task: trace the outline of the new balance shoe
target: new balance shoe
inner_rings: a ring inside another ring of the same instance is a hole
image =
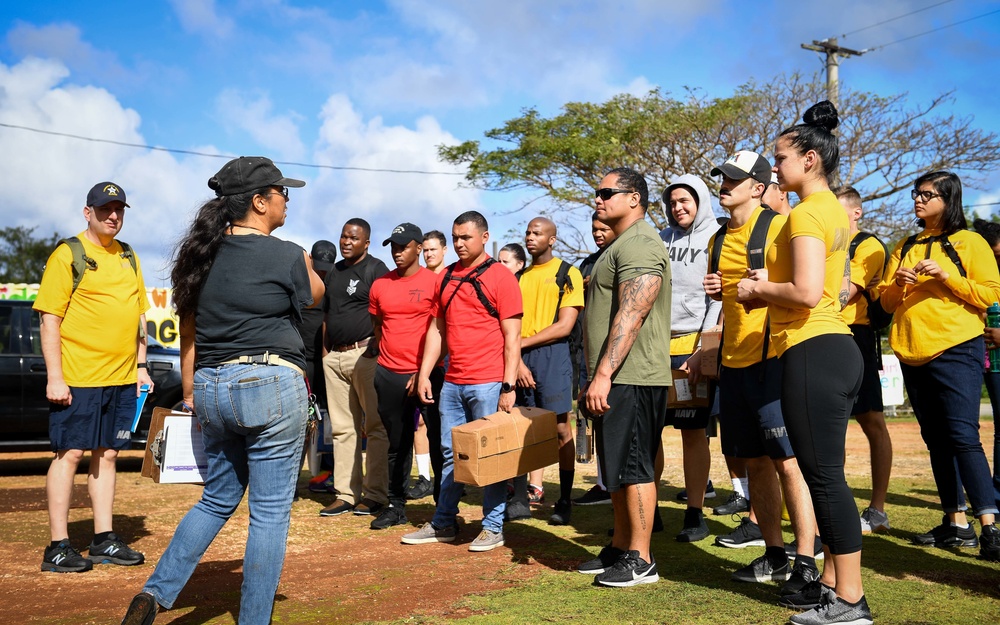
[[[93,563],[90,559],[84,558],[71,544],[68,539],[60,541],[55,547],[48,547],[44,549],[43,561],[41,565],[41,572],[84,572],[92,569]]]
[[[458,527],[454,525],[446,528],[438,529],[429,522],[423,525],[420,529],[405,535],[401,539],[402,544],[423,544],[439,542],[444,543],[454,542],[458,533]]]
[[[995,524],[989,524],[982,527],[980,538],[980,559],[992,561],[1000,561],[1000,531]]]
[[[433,482],[430,480],[422,476],[418,476],[415,480],[412,481],[405,494],[407,500],[418,500],[432,494],[433,490]]]
[[[545,500],[544,495],[544,489],[529,483],[527,490],[528,501],[531,506],[539,506],[543,504]]]
[[[715,545],[722,547],[740,549],[753,546],[766,546],[759,525],[752,521],[748,515],[741,519],[740,525],[735,528],[731,533],[716,537],[715,541]]]
[[[505,521],[514,521],[531,518],[531,511],[529,505],[521,501],[510,500],[506,505],[504,515]]]
[[[970,525],[964,528],[951,525],[946,515],[943,519],[942,524],[933,528],[929,532],[912,537],[912,543],[916,545],[944,547],[978,547],[978,540],[974,528]]]
[[[154,597],[150,594],[142,591],[133,598],[120,625],[151,625],[154,621],[159,607]]]
[[[713,508],[713,514],[719,516],[731,515],[743,512],[749,512],[749,501],[739,493],[733,492],[723,504]]]
[[[395,506],[391,505],[384,508],[370,524],[370,529],[375,530],[379,530],[386,529],[390,527],[403,524],[408,522],[404,508],[399,506]]]
[[[320,511],[318,515],[325,517],[330,517],[339,516],[354,510],[354,505],[341,499],[337,499],[331,504]]]
[[[560,526],[569,524],[571,519],[572,505],[570,501],[564,500],[560,500],[555,503],[553,514],[549,517],[548,525]]]
[[[750,564],[732,573],[731,579],[738,582],[759,583],[774,581],[778,581],[783,582],[789,579],[790,571],[787,561],[783,562],[780,566],[776,567],[769,560],[765,554],[753,560]]]
[[[597,485],[595,485],[582,496],[572,500],[574,505],[586,506],[611,503],[611,496],[609,492]]]
[[[792,609],[801,610],[809,610],[826,603],[832,602],[836,596],[833,589],[816,580],[806,584],[799,592],[794,594],[781,596],[778,602],[780,606]]]
[[[838,597],[834,597],[831,601],[823,603],[808,611],[790,617],[789,622],[795,625],[830,625],[834,624],[853,625],[872,625],[873,621],[871,612],[863,595],[857,603],[851,604]]]
[[[612,546],[609,542],[599,553],[597,557],[581,564],[577,568],[577,572],[585,574],[600,574],[615,564],[621,557],[625,551]]]
[[[704,498],[707,499],[715,498],[717,494],[714,488],[714,485],[710,479],[707,484]],[[677,493],[676,498],[678,501],[682,501],[686,502],[688,499],[686,488]]]
[[[702,540],[709,536],[709,531],[701,508],[694,508],[688,507],[685,511],[683,527],[680,533],[676,535],[676,541],[690,543]]]
[[[780,595],[784,596],[796,594],[802,591],[805,586],[812,582],[820,580],[820,573],[816,567],[800,562],[796,562],[792,567],[790,576],[780,589]]]
[[[365,497],[358,505],[354,507],[353,514],[359,516],[378,515],[385,506],[386,505]]]
[[[468,550],[472,552],[485,552],[504,545],[503,531],[495,532],[484,528],[477,537],[470,545]]]
[[[88,548],[88,558],[95,564],[105,564],[109,563],[124,566],[132,566],[144,563],[144,554],[130,548],[115,533],[110,533],[108,539],[96,545],[92,542]]]
[[[816,535],[814,543],[814,552],[811,556],[816,560],[823,560],[825,556],[823,549],[822,541],[820,537]],[[789,559],[794,559],[798,555],[796,542],[785,543],[784,547],[786,555]]]
[[[886,514],[872,507],[868,507],[860,514],[862,534],[878,533],[887,531],[891,528]]]
[[[595,575],[595,584],[612,587],[627,587],[642,584],[648,584],[657,582],[659,578],[655,561],[647,562],[640,557],[638,551],[633,550],[624,552],[614,564],[599,574]]]

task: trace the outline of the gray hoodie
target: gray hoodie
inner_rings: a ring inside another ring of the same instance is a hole
[[[672,291],[671,329],[672,337],[702,331],[717,324],[722,304],[708,297],[704,292],[703,279],[708,271],[708,245],[719,226],[711,205],[711,198],[708,188],[699,177],[689,174],[685,174],[675,179],[662,195],[670,225],[659,234],[668,251],[671,263]],[[685,186],[692,190],[698,203],[698,210],[692,225],[686,230],[678,225],[669,208],[669,194],[676,186]]]

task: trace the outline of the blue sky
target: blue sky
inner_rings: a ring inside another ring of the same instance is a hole
[[[800,43],[848,33],[840,45],[860,50],[881,45],[1000,9],[1000,1],[871,1],[845,0],[835,3],[635,0],[611,3],[582,0],[424,0],[372,2],[273,0],[169,0],[142,2],[50,0],[46,2],[4,2],[0,8],[0,122],[117,141],[220,154],[266,155],[276,160],[344,166],[462,172],[436,160],[436,145],[474,139],[531,106],[550,116],[566,101],[602,101],[620,92],[643,93],[656,86],[679,95],[685,86],[698,88],[710,96],[727,96],[750,78],[763,82],[781,72],[811,73],[823,69],[819,55],[800,49]],[[0,127],[0,139],[10,191],[1,205],[0,226],[39,226],[36,235],[71,234],[83,229],[82,208],[88,188],[97,181],[111,179],[125,187],[131,207],[122,236],[140,251],[149,284],[164,283],[167,257],[197,206],[212,196],[205,182],[226,160],[86,142]],[[373,223],[373,252],[388,260],[379,243],[401,220],[447,231],[454,216],[472,207],[486,213],[496,239],[522,227],[534,215],[509,212],[521,204],[519,195],[459,188],[460,176],[371,173],[283,166],[284,174],[307,180],[306,188],[292,191],[287,225],[275,234],[308,247],[317,238],[336,240],[344,220],[360,215]],[[956,101],[944,112],[973,117],[978,128],[1000,133],[1000,90],[994,61],[1000,54],[999,12],[843,61],[840,80],[849,87],[889,95],[906,91],[915,104],[952,90]],[[990,172],[982,190],[968,189],[967,204],[1000,201],[1000,172]],[[906,18],[855,31],[911,12]]]

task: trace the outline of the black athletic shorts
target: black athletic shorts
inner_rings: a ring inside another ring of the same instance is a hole
[[[617,491],[624,485],[650,483],[654,482],[654,464],[666,413],[668,387],[624,385],[612,385],[607,400],[610,409],[605,414],[595,418],[595,433],[598,456],[605,486],[609,492]]]
[[[881,347],[876,345],[876,335],[869,325],[850,325],[854,340],[860,350],[864,364],[864,368],[861,387],[852,409],[852,416],[863,414],[870,411],[882,412],[884,410],[881,379],[877,361],[877,350]]]

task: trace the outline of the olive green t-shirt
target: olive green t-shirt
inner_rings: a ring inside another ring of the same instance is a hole
[[[643,218],[630,226],[605,249],[593,270],[587,296],[588,302],[584,319],[584,341],[587,358],[588,372],[592,380],[599,358],[604,354],[612,320],[619,309],[618,293],[620,284],[645,274],[662,276],[662,284],[656,300],[641,328],[634,344],[620,367],[612,376],[612,383],[642,386],[669,386],[671,382],[670,359],[670,337],[671,286],[669,257],[657,231]]]

